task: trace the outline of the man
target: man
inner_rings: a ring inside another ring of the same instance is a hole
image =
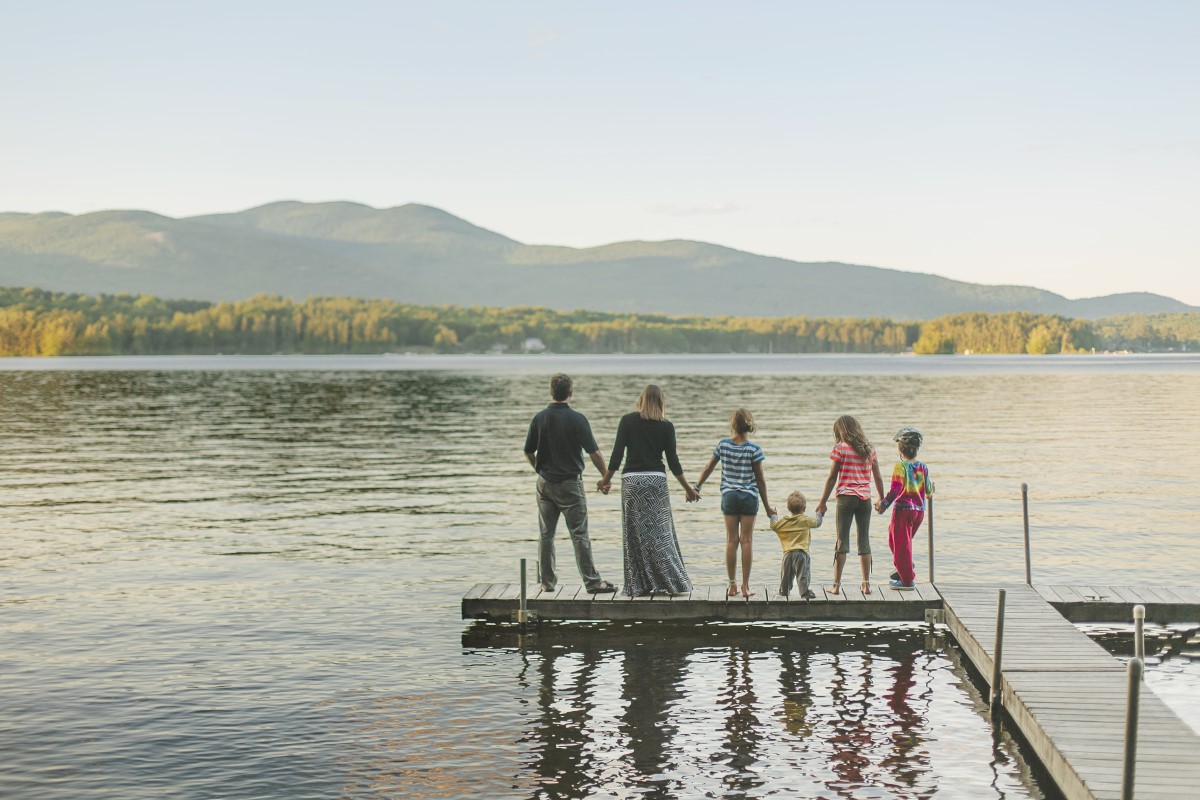
[[[589,593],[608,593],[616,591],[616,586],[600,579],[594,564],[588,532],[587,506],[582,477],[584,465],[581,453],[586,452],[602,476],[607,467],[597,445],[586,417],[568,406],[573,392],[572,378],[564,374],[556,374],[550,379],[551,404],[536,415],[531,422],[524,448],[525,456],[539,475],[536,488],[540,528],[539,559],[542,590],[553,591],[557,587],[554,538],[559,515],[565,516],[580,574]]]

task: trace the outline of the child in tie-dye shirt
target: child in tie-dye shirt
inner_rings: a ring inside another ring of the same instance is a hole
[[[913,589],[915,576],[912,548],[913,539],[923,520],[927,494],[932,493],[928,467],[915,459],[923,440],[921,434],[914,428],[903,428],[894,436],[901,458],[893,469],[891,487],[886,496],[876,505],[876,509],[881,513],[894,504],[893,516],[889,528],[889,546],[893,554],[895,568],[890,585],[898,589]]]

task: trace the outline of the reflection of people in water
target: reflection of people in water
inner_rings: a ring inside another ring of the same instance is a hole
[[[537,722],[521,740],[530,743],[535,759],[530,767],[543,786],[552,788],[551,797],[589,797],[597,788],[592,771],[587,768],[583,750],[593,740],[591,695],[594,691],[596,670],[601,662],[600,652],[591,648],[573,651],[545,647],[538,655],[537,671],[539,676]],[[556,679],[569,670],[575,667],[568,691],[556,691]]]
[[[872,726],[868,721],[872,683],[872,656],[869,652],[861,655],[835,656],[832,663],[834,674],[831,696],[837,718],[833,721],[834,731],[828,740],[833,747],[830,766],[835,778],[828,786],[841,795],[864,784],[870,765]],[[858,677],[850,673],[854,664],[860,664]]]
[[[831,758],[831,767],[837,779],[828,788],[849,797],[858,786],[867,785],[918,788],[921,782],[930,778],[930,756],[923,746],[925,717],[912,707],[910,696],[916,683],[914,675],[917,653],[907,652],[882,661],[871,653],[852,658],[834,657],[835,676],[832,693],[839,719],[835,724],[835,734],[829,739],[835,748]],[[886,664],[892,682],[886,693],[888,721],[884,722],[878,715],[882,710],[872,706],[874,671],[881,664]],[[886,731],[891,741],[891,749],[879,763],[883,776],[874,775],[869,753],[882,751],[879,741],[873,743],[873,732]],[[861,663],[861,681],[856,692],[850,664]]]
[[[752,792],[763,784],[762,779],[748,768],[758,761],[757,753],[762,735],[761,726],[755,714],[757,702],[751,674],[751,655],[745,647],[735,646],[730,649],[727,664],[727,682],[719,697],[720,704],[727,713],[724,729],[726,734],[722,749],[730,755],[727,762],[731,770],[723,781],[729,792]]]
[[[711,632],[688,628],[669,637],[609,631],[614,635],[596,638],[594,626],[565,626],[516,640],[526,666],[521,675],[522,696],[533,699],[533,716],[521,740],[527,752],[523,776],[534,781],[534,797],[580,798],[606,792],[656,798],[688,796],[696,780],[718,780],[719,786],[705,790],[736,799],[757,796],[774,784],[779,767],[793,767],[806,774],[810,796],[853,798],[870,786],[899,797],[925,796],[937,788],[926,743],[930,689],[922,680],[923,666],[909,649],[915,638],[902,636],[881,653],[877,633],[861,632],[829,637],[812,651],[803,644],[757,642],[749,631],[734,632],[714,651]],[[477,635],[467,646],[514,646],[510,639]],[[778,659],[778,672],[757,668]],[[709,726],[709,732],[697,735],[696,724]],[[712,657],[695,660],[701,650]]]
[[[669,722],[669,711],[683,695],[683,683],[687,669],[689,650],[674,646],[636,646],[624,651],[625,678],[621,697],[626,702],[626,713],[620,728],[627,736],[630,744],[632,765],[636,771],[634,779],[638,797],[655,798],[676,798],[683,788],[679,780],[668,774],[670,745],[677,727]]]
[[[893,683],[886,697],[894,718],[891,728],[892,751],[881,763],[904,786],[912,787],[928,772],[929,754],[920,748],[923,743],[922,729],[924,718],[915,711],[910,702],[910,695],[916,684],[914,673],[917,654],[902,654],[891,668]]]
[[[801,739],[807,738],[813,734],[813,725],[809,718],[809,712],[812,706],[812,688],[809,682],[809,662],[807,653],[798,658],[796,653],[790,650],[785,650],[780,653],[781,664],[780,679],[782,703],[783,724],[789,733]]]

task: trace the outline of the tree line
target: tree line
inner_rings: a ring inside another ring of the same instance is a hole
[[[582,311],[560,312],[542,308],[502,308],[416,305],[346,297],[313,297],[300,301],[265,294],[234,302],[177,301],[145,295],[84,295],[25,288],[0,288],[0,356],[212,354],[374,354],[390,352],[520,352],[534,348],[563,353],[913,353],[1072,353],[1099,350],[1200,350],[1200,314],[1127,315],[1094,322],[1025,312],[956,314],[919,323],[874,318],[750,317],[691,317]]]

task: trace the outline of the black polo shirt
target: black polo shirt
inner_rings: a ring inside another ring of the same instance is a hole
[[[538,474],[547,481],[560,482],[576,479],[583,473],[584,465],[582,454],[596,452],[598,447],[586,417],[573,409],[566,403],[555,402],[534,416],[530,424],[524,449],[525,453],[535,453],[535,468]]]

